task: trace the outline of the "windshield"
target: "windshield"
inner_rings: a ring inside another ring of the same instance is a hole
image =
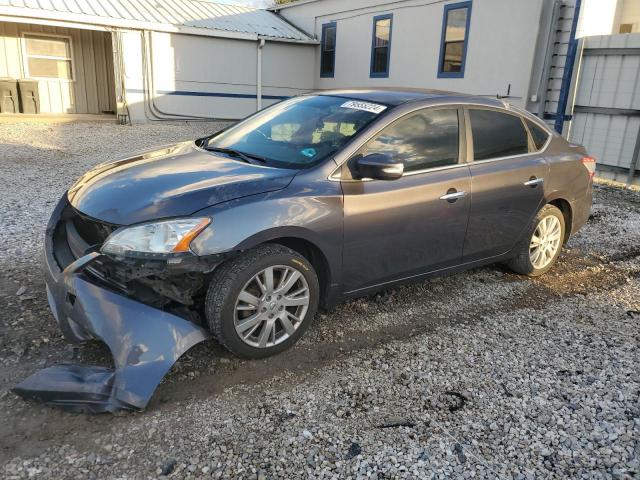
[[[211,138],[202,147],[214,150],[219,149],[224,153],[236,153],[236,156],[258,158],[273,166],[285,168],[307,168],[318,163],[338,151],[360,130],[387,108],[383,105],[340,97],[324,96],[301,96],[281,102],[256,114]]]

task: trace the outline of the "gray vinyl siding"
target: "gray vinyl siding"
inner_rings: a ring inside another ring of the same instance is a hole
[[[21,37],[26,33],[61,35],[71,37],[73,66],[75,74],[73,81],[43,79],[39,81],[40,108],[42,113],[79,113],[96,114],[116,110],[113,59],[110,34],[100,31],[73,29],[41,25],[0,22],[0,77],[25,78],[25,70]]]
[[[640,33],[589,37],[585,40],[584,51],[581,63],[573,115],[569,137],[571,141],[585,145],[590,154],[596,157],[598,165],[628,169],[633,161],[634,150],[640,131],[640,54],[637,53],[640,48]],[[627,54],[606,54],[606,49],[616,49]],[[590,49],[605,49],[595,51],[596,54],[589,54]],[[584,111],[585,107],[592,111]]]

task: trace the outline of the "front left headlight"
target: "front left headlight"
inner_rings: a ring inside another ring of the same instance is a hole
[[[102,246],[102,252],[119,255],[124,255],[128,253],[149,254],[166,254],[188,252],[191,241],[211,223],[211,219],[206,217],[192,218],[177,219],[137,225],[119,230],[110,235]]]

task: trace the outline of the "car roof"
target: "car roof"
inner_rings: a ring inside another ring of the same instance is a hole
[[[470,102],[490,106],[505,107],[505,103],[501,100],[495,97],[472,95],[454,92],[428,89],[408,88],[357,88],[353,89],[346,89],[324,90],[312,92],[312,94],[319,95],[334,96],[394,106],[413,102],[434,100],[439,103],[446,102],[454,103],[465,102]]]

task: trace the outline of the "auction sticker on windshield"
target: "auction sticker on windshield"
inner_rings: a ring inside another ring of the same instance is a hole
[[[378,114],[385,110],[387,107],[383,105],[367,102],[361,101],[351,100],[346,102],[341,105],[342,108],[348,108],[365,111],[373,113]]]

